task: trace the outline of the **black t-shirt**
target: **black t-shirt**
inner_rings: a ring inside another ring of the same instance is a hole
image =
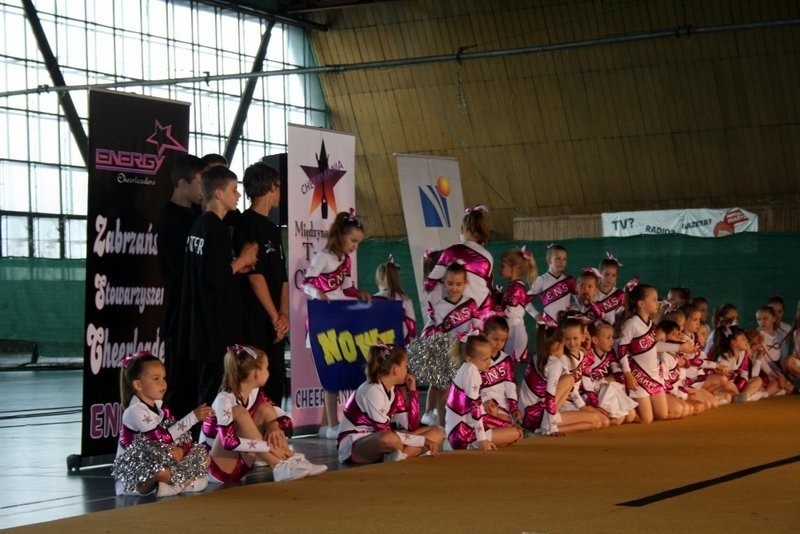
[[[156,225],[159,267],[162,277],[164,288],[164,301],[162,321],[162,337],[169,337],[177,335],[178,325],[178,319],[186,242],[187,237],[194,222],[201,213],[201,209],[196,203],[187,208],[170,201],[162,209],[158,215]]]
[[[242,341],[241,308],[240,292],[237,277],[232,274],[231,262],[235,259],[229,228],[215,213],[207,211],[196,220],[189,233],[186,243],[180,314],[180,333],[179,354],[192,360],[211,361],[223,359],[227,346]]]
[[[258,262],[255,269],[246,276],[262,276],[265,280],[276,310],[280,309],[281,296],[283,284],[287,283],[288,279],[280,229],[266,217],[248,208],[240,217],[234,235],[235,248],[239,251],[245,243],[254,242],[258,244]],[[263,348],[274,339],[275,334],[269,317],[253,291],[246,277],[242,277],[242,294],[245,337],[247,342]]]

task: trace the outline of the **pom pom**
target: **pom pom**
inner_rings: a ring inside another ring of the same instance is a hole
[[[407,347],[409,362],[408,366],[410,371],[423,384],[440,389],[448,389],[458,369],[457,365],[450,359],[450,349],[455,340],[443,333],[436,333],[430,336],[413,340]]]

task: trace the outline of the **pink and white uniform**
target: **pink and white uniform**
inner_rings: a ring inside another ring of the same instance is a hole
[[[522,361],[528,359],[528,335],[524,325],[525,307],[529,302],[529,298],[526,285],[520,280],[511,281],[503,293],[501,304],[506,319],[509,327],[509,334],[505,347],[506,351],[514,361]]]
[[[520,387],[519,398],[520,407],[523,412],[523,420],[522,425],[527,431],[545,434],[558,433],[558,424],[562,419],[557,410],[555,396],[559,379],[564,375],[572,373],[572,369],[568,356],[563,355],[550,355],[542,373],[538,371],[535,365],[529,365],[525,373],[524,381]],[[574,401],[574,390],[568,398]]]
[[[483,246],[473,241],[463,240],[462,243],[453,245],[443,251],[436,264],[424,282],[424,289],[429,295],[429,301],[435,303],[447,296],[442,282],[447,268],[451,263],[458,262],[463,263],[467,273],[467,284],[464,289],[464,295],[472,298],[475,302],[481,318],[491,313],[494,306],[491,296],[491,290],[493,278],[493,257]]]
[[[663,370],[659,363],[658,352],[676,350],[677,343],[668,341],[656,342],[655,325],[651,320],[645,321],[635,314],[623,324],[619,340],[619,352],[620,362],[623,372],[631,372],[640,387],[628,393],[633,399],[651,396],[665,391]]]
[[[717,360],[718,363],[725,366],[734,373],[730,378],[736,386],[739,392],[743,391],[747,385],[749,380],[758,374],[761,368],[752,366],[750,355],[745,351],[740,351],[734,354],[730,353],[724,353],[719,356]]]
[[[413,302],[410,298],[397,296],[394,300],[402,301],[404,313],[403,324],[404,346],[407,346],[416,335],[416,317]],[[389,300],[389,289],[385,289],[379,291],[373,295],[373,298]]]
[[[637,403],[628,397],[625,386],[616,380],[615,375],[619,373],[621,369],[616,355],[613,350],[604,353],[600,353],[592,347],[587,350],[579,390],[587,405],[604,410],[610,418],[623,417],[636,407]]]
[[[154,406],[150,407],[134,395],[131,400],[129,406],[124,410],[117,451],[117,457],[128,447],[132,444],[136,436],[140,434],[151,440],[166,444],[173,444],[175,440],[191,429],[198,421],[193,411],[174,423],[170,423],[172,419],[169,409],[163,406],[163,401],[157,399]],[[139,495],[136,491],[131,492],[126,490],[121,481],[115,481],[115,490],[117,495]],[[187,443],[181,446],[186,454],[191,448],[191,443]]]
[[[491,430],[485,430],[483,419],[486,415],[482,406],[480,389],[482,381],[480,372],[476,366],[469,362],[464,362],[458,370],[449,391],[446,403],[445,426],[445,433],[450,447],[455,450],[460,449],[477,448],[477,442],[491,439]]]
[[[599,306],[602,316],[602,320],[613,325],[624,315],[626,300],[625,294],[623,290],[614,287],[609,293],[603,293],[599,288],[594,300]]]
[[[441,299],[436,302],[429,301],[427,308],[427,320],[420,337],[427,337],[435,333],[445,333],[453,337],[459,333],[481,328],[481,321],[478,308],[473,299],[464,294],[458,303],[453,303],[446,299]]]
[[[393,426],[411,431],[419,429],[420,415],[418,391],[408,391],[408,403],[403,394],[398,394],[397,388],[387,390],[382,383],[363,382],[351,395],[345,404],[337,438],[338,456],[340,462],[345,463],[351,461],[353,442],[377,432],[394,430],[399,436],[404,445],[423,447],[425,443],[424,436],[396,430]]]
[[[514,360],[502,350],[492,358],[492,364],[487,370],[481,373],[482,384],[480,392],[482,403],[492,400],[496,402],[500,411],[510,415],[518,408],[518,399],[514,373]],[[511,422],[500,419],[500,423],[494,421],[494,426],[511,426]]]
[[[345,255],[341,258],[325,249],[315,253],[305,274],[303,290],[310,298],[320,299],[323,294],[330,300],[355,299],[360,295],[352,279],[351,260],[350,255]]]
[[[225,450],[240,452],[269,452],[269,446],[266,441],[239,437],[233,417],[233,408],[240,404],[232,392],[222,391],[216,397],[212,405],[215,415],[203,421],[199,442],[205,444],[210,450],[217,436]],[[211,456],[208,470],[211,480],[224,483],[240,481],[252,467],[248,465],[241,459],[232,473],[227,473],[220,469]],[[272,403],[259,388],[254,388],[249,394],[245,408],[251,416],[255,416],[256,411],[262,403]],[[279,426],[284,430],[291,427],[291,420],[280,407],[274,406],[278,419]]]
[[[685,384],[695,389],[703,387],[709,371],[716,369],[718,365],[716,362],[709,360],[702,346],[696,333],[686,340],[691,341],[694,345],[694,350],[690,353],[678,353],[686,360],[687,364],[685,371]]]
[[[533,301],[537,296],[543,308],[541,320],[551,326],[555,326],[559,318],[559,313],[566,310],[570,303],[570,295],[576,294],[576,280],[572,277],[562,273],[557,277],[548,272],[538,276],[528,293],[530,301],[526,309],[533,317],[539,314],[533,303]]]

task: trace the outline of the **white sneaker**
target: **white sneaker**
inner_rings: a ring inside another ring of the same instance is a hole
[[[384,462],[393,462],[405,460],[408,456],[398,448],[390,453],[384,454]]]
[[[325,438],[329,440],[333,440],[337,439],[339,432],[339,426],[337,425],[335,426],[325,427],[327,428]]]
[[[273,478],[275,482],[294,480],[304,478],[310,474],[310,470],[300,465],[294,455],[293,456],[285,460],[278,462],[273,469]]]
[[[295,453],[293,457],[298,465],[305,468],[309,470],[309,476],[311,477],[319,475],[327,471],[329,466],[321,464],[313,464],[307,460],[303,453]]]
[[[423,414],[420,421],[422,425],[429,426],[438,426],[439,422],[438,413],[436,409],[428,411]]]
[[[201,492],[207,487],[209,482],[207,477],[203,476],[192,481],[184,486],[181,491],[184,492]]]
[[[159,481],[156,496],[161,497],[174,496],[180,494],[183,488],[166,483]]]
[[[318,436],[323,439],[327,439],[327,434],[328,430],[332,427],[330,427],[326,425],[322,425],[324,426],[320,426],[318,432]]]

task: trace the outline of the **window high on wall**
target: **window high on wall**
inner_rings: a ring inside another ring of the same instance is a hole
[[[268,22],[251,15],[187,0],[34,0],[34,4],[67,86],[158,80],[249,72]],[[24,256],[54,258],[84,258],[85,252],[88,173],[55,92],[43,92],[0,98],[0,256]],[[327,112],[318,78],[311,75],[260,77],[230,168],[240,175],[245,167],[265,155],[286,152],[286,124],[291,123],[328,127]],[[247,80],[236,79],[214,82],[186,83],[122,89],[131,92],[191,103],[189,152],[197,155],[223,152]],[[20,2],[0,0],[0,93],[54,85]],[[264,70],[274,70],[313,66],[314,60],[308,37],[302,29],[277,24],[272,28]],[[70,91],[85,131],[88,123],[88,90]]]

